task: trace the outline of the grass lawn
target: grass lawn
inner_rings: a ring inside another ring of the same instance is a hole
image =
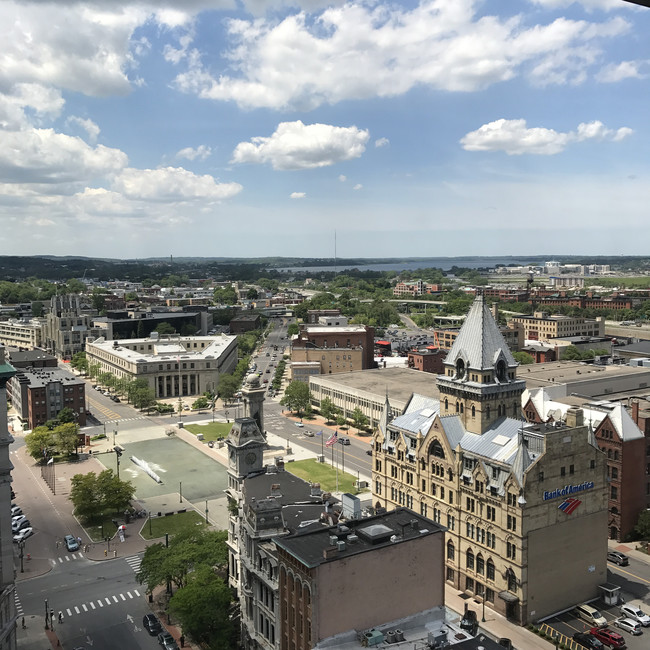
[[[161,517],[148,518],[145,522],[140,533],[142,537],[148,540],[164,537],[166,533],[172,536],[190,527],[201,526],[205,526],[205,518],[201,516],[198,512],[191,510],[183,513],[179,513]],[[135,525],[141,525],[137,521]]]
[[[225,438],[229,433],[234,423],[214,422],[204,424],[186,424],[184,428],[195,435],[199,433],[203,434],[205,442],[215,441],[221,438]]]
[[[320,484],[323,491],[332,492],[337,491],[337,470],[326,463],[320,463],[314,459],[308,459],[304,460],[285,463],[285,470],[304,480]],[[358,490],[353,486],[356,480],[356,476],[338,471],[338,491],[354,494],[368,491],[366,490]]]
[[[117,517],[114,513],[113,515],[104,515],[103,519],[98,523],[93,525],[84,525],[84,528],[87,532],[92,542],[103,542],[107,537],[111,538],[116,534],[117,528],[113,522],[113,519],[117,521]]]

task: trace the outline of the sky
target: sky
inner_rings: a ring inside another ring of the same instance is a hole
[[[650,37],[650,10],[621,0],[155,0],[0,0],[0,255],[78,255],[113,258],[216,256],[363,257],[429,257],[474,255],[645,255],[650,237]]]

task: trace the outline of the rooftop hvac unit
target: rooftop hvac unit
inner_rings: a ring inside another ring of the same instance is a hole
[[[384,642],[384,636],[382,632],[374,628],[365,631],[363,635],[367,647],[372,647]]]
[[[396,629],[395,632],[395,641],[398,642],[405,640],[404,639],[404,634],[402,630],[400,629]]]
[[[395,633],[393,630],[389,630],[386,635],[386,642],[390,644],[395,643],[396,639],[395,638]]]

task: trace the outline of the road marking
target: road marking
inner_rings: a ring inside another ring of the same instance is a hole
[[[133,591],[135,592],[134,593],[139,597],[140,597],[140,594],[137,589]]]
[[[95,610],[96,608],[93,602],[92,601],[89,603],[92,609]]]
[[[88,612],[88,609],[85,604],[82,604],[82,609],[83,607],[84,612]]]
[[[98,604],[102,609],[104,605],[103,604],[101,600],[96,601],[98,602]]]
[[[121,597],[123,601],[126,601],[126,597],[122,594],[120,594],[120,598]]]
[[[132,596],[131,592],[127,592],[127,596],[128,595],[130,599],[133,599],[133,594]]]
[[[77,606],[74,607],[76,613],[78,614],[82,613],[81,612]]]
[[[117,597],[114,595],[113,594],[113,599],[115,603],[118,603],[119,602]]]
[[[109,599],[110,598],[105,598],[105,601],[107,605],[111,605],[111,603]]]
[[[23,614],[23,609],[18,595],[16,591],[14,591],[14,598],[15,602],[16,612],[18,616],[22,616]]]
[[[646,584],[650,584],[650,580],[646,579],[643,578],[629,571],[627,571],[617,566],[615,571],[620,571],[620,572],[632,577],[645,583]]]

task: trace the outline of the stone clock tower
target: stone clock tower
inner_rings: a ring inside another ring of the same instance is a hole
[[[248,417],[235,419],[233,426],[225,442],[228,450],[228,466],[229,488],[239,492],[242,481],[249,475],[260,472],[264,466],[263,451],[267,444],[259,428],[255,419]]]

